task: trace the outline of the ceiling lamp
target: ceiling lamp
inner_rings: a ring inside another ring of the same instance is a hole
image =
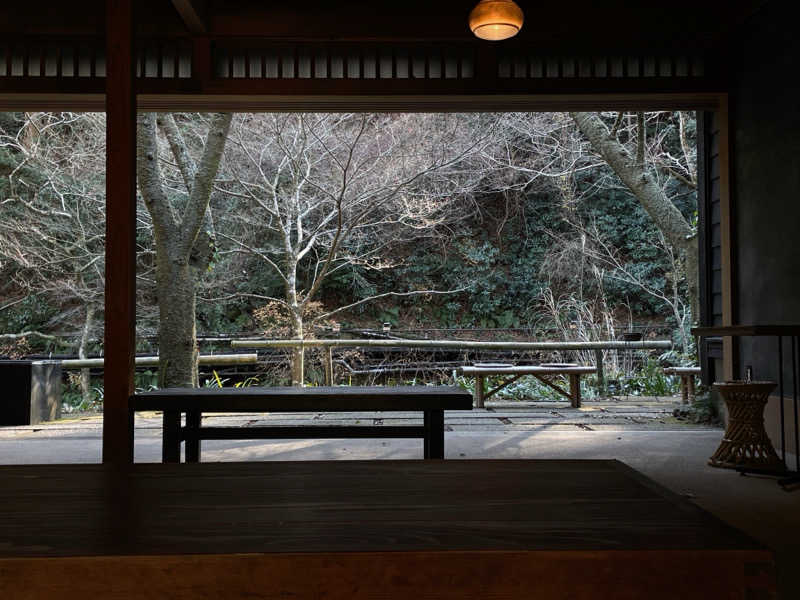
[[[495,41],[507,39],[516,35],[523,25],[524,17],[522,10],[513,0],[481,0],[470,13],[469,20],[470,29],[478,38]]]

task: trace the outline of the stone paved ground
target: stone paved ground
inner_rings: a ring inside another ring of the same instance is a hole
[[[492,456],[478,439],[501,435],[505,440],[516,439],[527,447],[537,440],[559,434],[555,439],[562,446],[573,433],[608,432],[707,432],[718,439],[719,429],[680,422],[671,415],[680,404],[676,399],[630,397],[586,402],[581,409],[573,409],[565,402],[489,402],[487,408],[469,411],[454,411],[446,413],[447,448],[459,456]],[[33,426],[0,428],[0,463],[99,462],[103,418],[99,415],[76,415],[54,422]],[[416,458],[422,444],[417,440],[245,440],[226,442],[204,442],[205,460],[298,459],[325,458]],[[422,423],[421,413],[316,413],[229,414],[213,415],[203,418],[206,425],[226,426],[305,425],[316,422],[331,425],[409,425]],[[136,419],[136,460],[155,461],[160,460],[161,418],[159,413],[138,413]]]

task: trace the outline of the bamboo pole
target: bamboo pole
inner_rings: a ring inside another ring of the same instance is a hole
[[[199,364],[207,366],[221,366],[247,364],[255,364],[259,361],[256,353],[249,353],[247,354],[235,354],[201,355],[199,358]],[[87,368],[103,368],[105,364],[105,358],[94,358],[92,359],[67,359],[60,361],[62,368],[67,370]],[[150,356],[148,357],[135,357],[135,365],[139,367],[144,366],[159,366],[159,356]]]
[[[410,340],[402,339],[380,340],[365,339],[333,340],[312,339],[308,340],[254,340],[235,340],[230,343],[233,348],[288,348],[301,347],[305,348],[318,347],[389,347],[434,348],[481,349],[516,350],[620,350],[643,349],[662,349],[667,350],[672,348],[672,342],[663,340],[641,341],[557,342],[490,342],[455,340]]]

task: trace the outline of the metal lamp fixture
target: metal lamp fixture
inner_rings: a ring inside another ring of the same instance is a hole
[[[471,30],[478,38],[496,41],[511,38],[519,32],[523,24],[524,16],[520,7],[512,0],[482,0],[474,7],[469,16],[469,25]]]

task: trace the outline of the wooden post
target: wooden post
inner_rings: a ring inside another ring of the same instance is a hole
[[[689,378],[687,375],[683,374],[681,377],[680,387],[681,391],[681,400],[682,404],[687,404],[689,396],[688,384]]]
[[[133,464],[133,414],[129,406],[129,398],[134,389],[135,325],[135,285],[136,185],[136,106],[134,60],[134,0],[106,0],[106,54],[107,60],[106,95],[107,134],[106,143],[106,202],[107,208],[105,285],[105,330],[104,349],[106,362],[104,380],[103,462],[120,466]]]
[[[333,368],[332,347],[329,346],[324,349],[326,350],[324,359],[325,373],[325,386],[333,386]]]
[[[474,395],[475,399],[475,404],[476,408],[484,408],[484,379],[483,375],[476,375],[475,386],[475,391]]]
[[[185,440],[185,460],[187,463],[192,462],[196,463],[201,461],[201,442],[198,436],[199,435],[202,421],[202,415],[200,411],[196,410],[186,411],[186,430],[188,435]]]
[[[569,377],[570,386],[569,390],[570,394],[571,406],[574,408],[580,408],[581,404],[580,377],[578,374],[570,374]]]
[[[424,413],[424,427],[425,431],[424,444],[424,459],[444,459],[444,410],[426,410]]]
[[[606,396],[606,388],[603,364],[603,353],[602,349],[596,349],[594,350],[597,381],[597,391],[600,396]]]
[[[181,442],[180,436],[181,412],[174,410],[164,410],[162,418],[163,423],[162,428],[162,463],[179,463]]]
[[[737,316],[734,298],[736,286],[735,243],[733,204],[731,189],[731,171],[732,153],[734,140],[730,134],[732,128],[727,93],[720,96],[717,117],[719,121],[719,167],[720,223],[722,307],[722,326],[732,326]],[[735,379],[739,371],[738,358],[738,338],[727,336],[723,338],[723,381]]]

